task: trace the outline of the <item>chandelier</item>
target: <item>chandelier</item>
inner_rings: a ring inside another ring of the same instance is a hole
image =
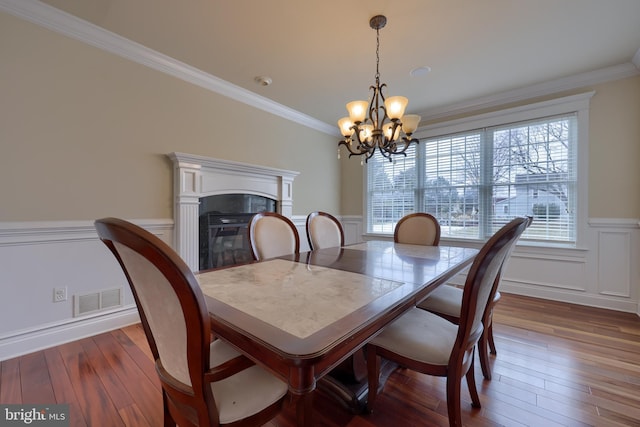
[[[340,146],[344,145],[350,153],[349,157],[356,155],[365,155],[365,162],[375,154],[376,148],[386,158],[392,161],[392,155],[401,154],[406,156],[406,151],[412,143],[419,143],[418,139],[411,138],[412,133],[417,129],[421,117],[417,115],[403,115],[409,100],[402,96],[393,96],[386,99],[383,93],[386,84],[380,84],[379,61],[379,30],[385,26],[387,21],[386,17],[382,15],[376,15],[370,19],[370,27],[376,30],[376,64],[375,85],[369,86],[373,93],[370,102],[364,101],[352,101],[345,105],[350,116],[339,119],[338,125],[344,139],[338,142],[338,158],[340,158]]]

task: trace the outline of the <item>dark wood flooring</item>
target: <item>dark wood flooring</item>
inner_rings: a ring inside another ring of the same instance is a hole
[[[494,326],[498,355],[492,358],[493,380],[484,381],[477,362],[476,376],[482,404],[482,409],[472,409],[465,384],[463,388],[463,422],[469,426],[640,426],[640,318],[636,315],[505,294],[494,314]],[[162,426],[161,394],[148,347],[140,324],[128,327],[1,362],[0,369],[0,403],[69,403],[71,426]],[[379,427],[430,426],[448,426],[444,380],[399,369],[389,379],[372,414],[354,415],[323,396],[316,396],[315,406],[320,426]],[[291,407],[267,426],[293,426],[295,418]]]

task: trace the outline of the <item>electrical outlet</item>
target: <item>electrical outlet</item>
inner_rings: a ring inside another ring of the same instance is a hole
[[[66,286],[64,287],[54,288],[53,297],[53,302],[61,302],[67,300],[67,288]]]

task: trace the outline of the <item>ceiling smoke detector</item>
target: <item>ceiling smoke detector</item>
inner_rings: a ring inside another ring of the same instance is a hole
[[[269,86],[271,83],[272,85],[272,80],[270,77],[266,76],[258,76],[254,78],[255,82],[261,86]]]

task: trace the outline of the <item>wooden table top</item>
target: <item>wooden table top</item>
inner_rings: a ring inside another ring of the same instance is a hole
[[[397,244],[387,241],[370,241],[361,244],[339,248],[329,248],[265,261],[205,272],[197,275],[213,319],[292,363],[299,364],[318,359],[335,347],[358,336],[365,338],[376,331],[371,325],[385,324],[400,313],[389,315],[402,307],[414,304],[427,296],[429,292],[471,263],[478,251],[470,248]]]

